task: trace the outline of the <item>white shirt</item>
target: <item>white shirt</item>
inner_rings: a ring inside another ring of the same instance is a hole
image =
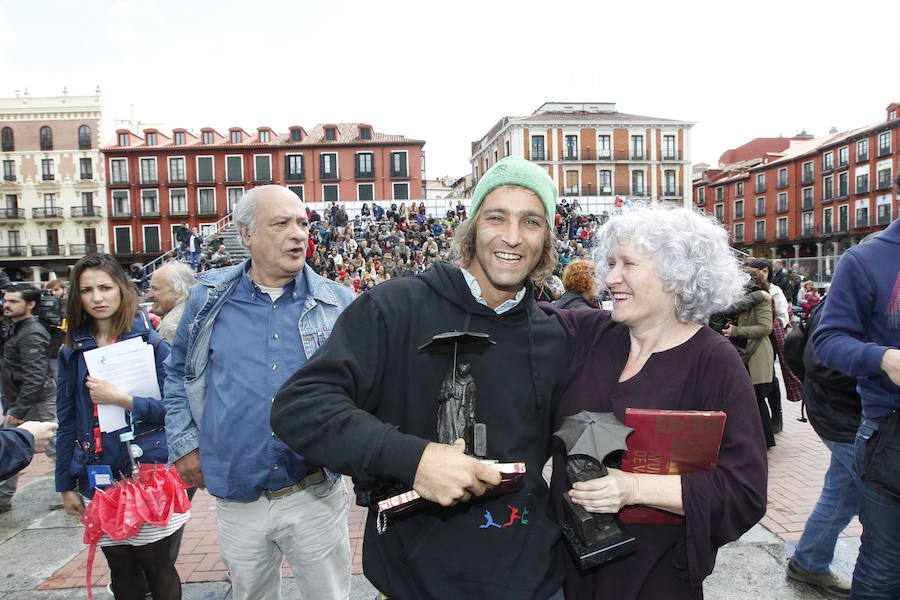
[[[785,295],[781,289],[777,285],[770,283],[768,293],[772,296],[773,300],[775,316],[781,320],[783,327],[786,327],[789,322],[788,307],[788,303]]]
[[[473,296],[477,302],[485,306],[489,306],[482,296],[482,291],[480,285],[474,276],[465,269],[461,268],[462,273],[468,285]],[[526,291],[526,286],[523,285],[522,289],[518,291],[515,297],[500,304],[497,308],[493,309],[497,314],[502,314],[510,310],[520,303],[524,296]]]

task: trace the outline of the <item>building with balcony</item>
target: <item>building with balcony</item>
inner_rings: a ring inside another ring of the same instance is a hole
[[[123,260],[148,260],[173,247],[175,230],[183,221],[207,233],[218,228],[219,221],[229,216],[236,202],[252,187],[273,183],[287,186],[311,207],[321,211],[332,202],[346,205],[348,212],[358,211],[363,202],[390,204],[424,197],[424,141],[376,132],[371,125],[360,123],[318,124],[308,132],[301,126],[290,127],[285,134],[264,126],[250,132],[235,126],[222,133],[210,127],[195,132],[179,128],[167,133],[152,127],[136,133],[124,128],[116,131],[114,137],[102,150],[109,177],[106,204],[109,216],[109,236],[114,254]]]
[[[34,97],[26,93],[15,98],[0,98],[0,160],[3,166],[3,177],[0,181],[0,263],[15,279],[45,281],[53,272],[58,277],[67,277],[69,266],[86,253],[107,249],[107,226],[103,208],[105,195],[105,172],[99,151],[101,108],[99,90],[92,96],[71,96],[66,93],[52,97]]]
[[[581,103],[547,102],[529,116],[503,118],[478,141],[472,143],[471,167],[475,182],[498,160],[511,155],[526,158],[544,167],[556,183],[561,197],[578,198],[583,210],[596,213],[613,208],[616,198],[642,200],[688,205],[691,180],[690,159],[690,134],[693,123],[617,112],[614,102]]]
[[[781,144],[783,150],[753,143],[757,156],[736,162],[700,172],[693,181],[693,203],[724,223],[731,234],[734,247],[753,255],[810,263],[809,272],[827,280],[839,255],[870,233],[884,228],[898,217],[898,200],[890,185],[900,168],[900,117],[900,103],[892,103],[886,109],[886,118],[879,122],[844,132],[834,132],[822,137],[799,136]]]

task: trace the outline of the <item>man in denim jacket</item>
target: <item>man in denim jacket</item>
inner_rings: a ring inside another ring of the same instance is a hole
[[[252,258],[238,265],[201,274],[191,291],[166,364],[165,407],[170,458],[187,484],[205,487],[216,497],[221,555],[230,574],[234,598],[278,599],[282,559],[287,557],[302,597],[328,599],[349,597],[350,558],[346,491],[339,477],[307,462],[272,434],[269,419],[272,398],[285,380],[309,359],[327,337],[340,312],[354,299],[350,289],[318,276],[305,263],[309,225],[304,204],[286,187],[271,185],[251,189],[234,209],[234,222]]]

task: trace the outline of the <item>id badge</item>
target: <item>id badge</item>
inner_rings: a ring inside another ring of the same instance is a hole
[[[109,465],[90,465],[86,467],[89,479],[90,487],[108,487],[114,485],[113,473]]]

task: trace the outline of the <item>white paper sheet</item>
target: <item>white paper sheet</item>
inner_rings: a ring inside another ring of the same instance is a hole
[[[152,345],[144,342],[142,338],[138,337],[84,352],[85,363],[91,376],[108,381],[125,393],[130,395],[161,399],[156,373],[155,357]],[[120,429],[127,425],[123,408],[112,405],[98,405],[98,416],[101,431],[108,432]]]

